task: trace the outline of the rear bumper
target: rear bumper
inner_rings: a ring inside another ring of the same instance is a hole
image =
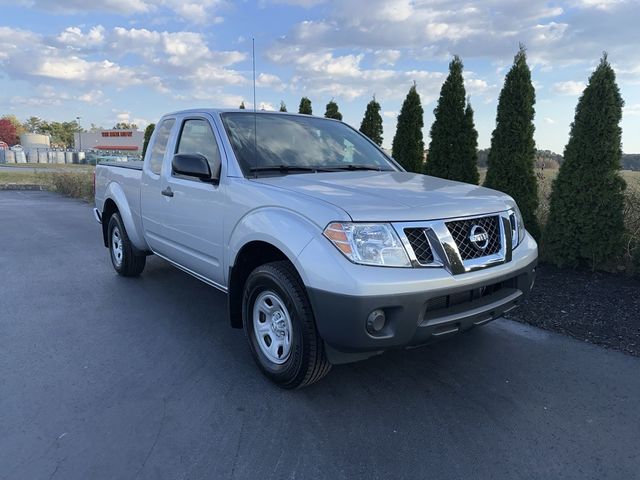
[[[515,308],[526,297],[534,283],[537,259],[524,266],[512,271],[502,273],[490,279],[484,278],[476,283],[469,283],[458,287],[400,294],[365,296],[355,296],[309,288],[309,294],[319,331],[325,342],[329,359],[334,363],[344,363],[364,358],[392,348],[417,346],[435,341],[442,338],[489,322]],[[374,310],[384,310],[386,321],[384,328],[375,333],[367,330],[367,319]]]

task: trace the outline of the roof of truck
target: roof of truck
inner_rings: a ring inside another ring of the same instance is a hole
[[[193,108],[191,109],[180,110],[167,113],[162,116],[178,115],[202,113],[217,114],[230,113],[234,113],[279,114],[286,115],[311,116],[307,114],[302,114],[295,112],[283,112],[271,110],[256,110],[256,111],[249,109],[227,108]],[[315,116],[315,118],[324,118],[326,117]],[[330,121],[334,119],[326,119]]]
[[[247,109],[241,108],[190,108],[185,110],[177,110],[174,112],[167,113],[166,115],[183,115],[186,113],[218,113],[216,114],[225,113],[235,112],[242,113],[256,113],[260,114],[267,113],[274,113],[286,115],[307,115],[303,113],[291,112],[282,112],[274,110],[258,110],[254,111],[248,108]]]

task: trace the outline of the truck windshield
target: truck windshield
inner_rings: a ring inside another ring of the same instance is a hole
[[[342,123],[312,116],[244,112],[224,113],[222,119],[233,149],[245,176],[263,173],[273,174],[306,173],[347,170],[367,170],[390,171],[398,169],[375,146],[359,133]]]

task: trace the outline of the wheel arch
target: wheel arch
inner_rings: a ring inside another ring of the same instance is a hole
[[[300,273],[293,260],[279,248],[273,244],[263,240],[253,240],[242,246],[235,258],[234,264],[229,268],[228,297],[228,307],[230,324],[234,328],[242,328],[242,299],[245,282],[252,271],[259,266],[268,263],[278,261],[288,261],[303,283]]]
[[[119,213],[119,210],[114,200],[109,198],[104,202],[104,207],[102,213],[102,229],[104,246],[107,247],[109,246],[108,239],[108,227],[109,221],[111,217],[114,213]]]
[[[113,213],[119,213],[125,229],[135,251],[139,253],[148,253],[149,249],[141,230],[140,223],[140,219],[136,220],[127,197],[122,187],[116,182],[110,182],[106,189],[106,194],[103,206],[102,216],[103,238],[105,242],[105,246],[108,246],[108,230],[109,220]],[[134,214],[139,215],[139,210]]]

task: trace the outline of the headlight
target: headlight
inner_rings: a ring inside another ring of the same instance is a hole
[[[509,212],[509,218],[512,230],[512,248],[514,249],[521,243],[524,238],[525,234],[525,229],[523,221],[522,216],[517,206],[516,206],[511,210]]]
[[[404,247],[392,226],[388,224],[358,223],[336,223],[328,224],[323,233],[325,237],[329,239],[348,259],[355,263],[371,265],[402,267],[410,267],[411,264]]]

